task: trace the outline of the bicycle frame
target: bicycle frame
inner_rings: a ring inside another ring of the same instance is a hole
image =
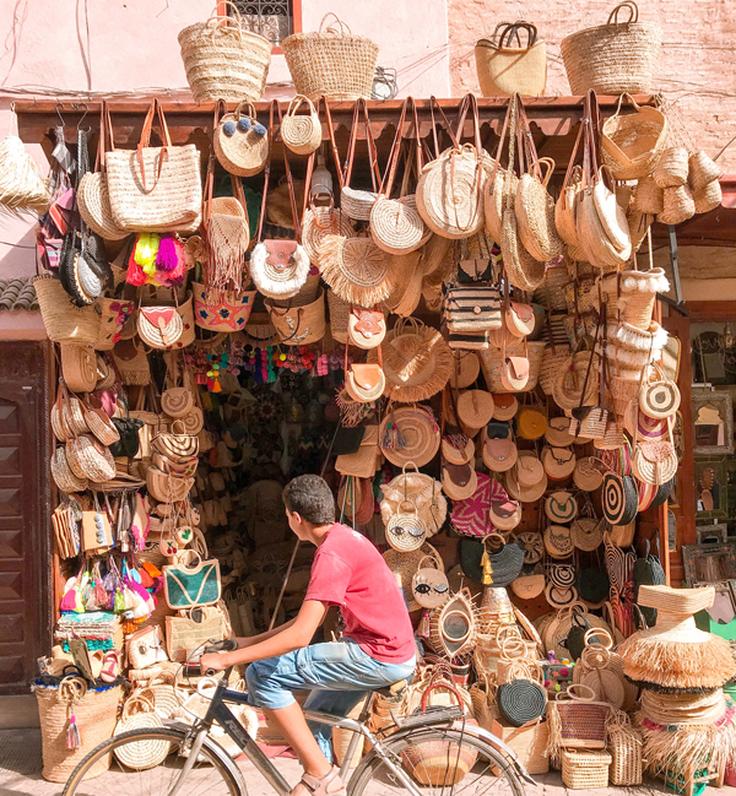
[[[225,703],[248,704],[247,696],[244,692],[230,690],[226,687],[227,673],[218,684],[205,717],[195,726],[196,732],[188,758],[173,786],[165,796],[175,796],[195,762],[212,725],[216,722],[238,746],[279,796],[288,796],[291,787]],[[305,716],[308,721],[346,729],[354,732],[341,768],[341,776],[345,775],[361,735],[370,742],[388,770],[402,783],[413,796],[422,796],[420,792],[409,776],[386,753],[380,739],[361,723],[352,719],[314,711],[304,710]]]

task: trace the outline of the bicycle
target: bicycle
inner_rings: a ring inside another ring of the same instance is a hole
[[[305,710],[306,719],[354,732],[340,770],[350,796],[377,796],[406,793],[416,796],[439,794],[443,796],[482,796],[490,793],[523,796],[526,784],[536,784],[503,741],[477,726],[465,721],[460,707],[434,708],[402,718],[393,717],[396,724],[390,731],[374,732],[365,724],[370,712],[370,695],[358,720]],[[291,787],[226,704],[247,704],[247,694],[227,688],[231,667],[219,680],[204,718],[195,720],[191,726],[173,720],[162,728],[142,728],[124,732],[101,743],[84,757],[69,777],[61,796],[145,796],[195,796],[200,793],[210,796],[247,796],[243,774],[234,759],[209,735],[216,722],[237,745],[278,796],[288,796]],[[348,780],[347,775],[362,735],[371,750],[360,760]],[[140,750],[150,753],[161,762],[140,767],[119,761],[140,759]],[[233,649],[230,641],[208,646],[206,652]],[[200,673],[198,664],[185,664],[189,676]],[[377,691],[387,696],[395,696],[394,686]],[[136,780],[140,789],[131,788]]]

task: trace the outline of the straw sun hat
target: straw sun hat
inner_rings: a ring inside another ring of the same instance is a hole
[[[713,605],[716,590],[711,586],[693,589],[677,589],[665,586],[642,585],[639,589],[637,601],[640,606],[657,609],[657,621],[655,627],[637,632],[624,641],[618,649],[624,661],[624,674],[634,682],[650,684],[656,689],[713,689],[721,687],[736,674],[736,664],[727,640],[696,628],[694,614]]]
[[[383,367],[387,382],[386,393],[391,400],[408,403],[424,401],[442,390],[447,383],[453,370],[453,357],[450,349],[439,331],[414,318],[408,318],[399,320],[391,331],[387,333],[382,349]],[[378,352],[374,350],[368,354],[368,362],[378,362]]]

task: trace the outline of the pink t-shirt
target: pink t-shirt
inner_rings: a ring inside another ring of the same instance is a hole
[[[358,643],[365,652],[378,661],[389,663],[404,663],[417,654],[413,630],[404,598],[391,572],[379,552],[365,536],[344,525],[335,523],[317,549],[311,569],[311,576],[305,599],[340,606],[345,628],[344,635]]]

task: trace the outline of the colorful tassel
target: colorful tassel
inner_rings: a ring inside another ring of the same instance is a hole
[[[487,550],[484,546],[484,551],[481,559],[482,577],[482,586],[489,586],[493,585],[492,568],[490,557]]]
[[[66,743],[68,751],[73,751],[81,747],[81,738],[75,715],[70,708],[70,712],[66,736]]]
[[[160,241],[155,261],[156,268],[167,273],[175,271],[179,264],[179,252],[176,245],[176,239],[170,235],[163,235]]]

